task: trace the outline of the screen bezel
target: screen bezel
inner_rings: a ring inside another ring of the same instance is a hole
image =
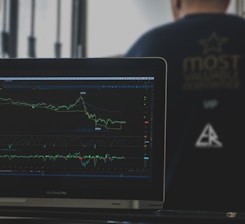
[[[147,74],[154,75],[155,79],[154,96],[155,103],[154,118],[155,120],[153,130],[155,132],[153,141],[154,155],[152,183],[146,186],[143,180],[141,185],[138,179],[134,184],[133,180],[129,180],[130,186],[122,186],[124,181],[109,180],[111,184],[101,184],[103,189],[98,190],[95,182],[94,188],[90,185],[83,189],[89,191],[85,194],[79,195],[81,185],[67,190],[74,191],[75,195],[46,195],[47,189],[51,192],[63,192],[62,186],[49,187],[46,183],[54,184],[57,181],[52,177],[31,177],[32,186],[27,186],[25,177],[16,177],[0,176],[2,179],[1,183],[5,183],[0,187],[1,191],[0,197],[29,198],[44,198],[48,200],[56,198],[61,199],[94,199],[125,200],[164,201],[164,194],[165,158],[166,115],[167,87],[167,65],[165,60],[161,58],[89,58],[85,59],[4,59],[0,60],[0,76],[5,77],[42,77],[46,76],[51,77],[58,77],[75,76],[75,74],[90,76],[120,76],[133,74],[135,76],[143,76]],[[29,188],[39,189],[35,194],[23,194],[23,189],[27,193]],[[7,185],[11,181],[11,186]],[[140,185],[141,189],[138,188]]]

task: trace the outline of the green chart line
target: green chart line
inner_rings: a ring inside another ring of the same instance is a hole
[[[96,115],[97,114],[89,113],[89,112],[87,108],[83,97],[79,96],[75,102],[71,104],[67,105],[63,105],[57,106],[51,104],[41,103],[37,103],[35,104],[17,101],[12,100],[14,99],[8,98],[0,98],[0,106],[6,105],[10,105],[24,107],[29,107],[33,109],[44,109],[53,111],[58,112],[79,112],[84,113],[86,117],[90,120],[94,121],[95,127],[103,127],[107,129],[114,130],[122,130],[123,123],[124,124],[126,124],[126,121],[114,120],[110,118],[101,118]]]
[[[61,159],[66,160],[79,160],[82,166],[84,167],[88,166],[90,162],[94,162],[93,163],[94,168],[96,166],[98,161],[103,161],[104,163],[111,162],[115,160],[122,160],[126,158],[123,156],[111,156],[110,154],[106,154],[102,156],[100,155],[81,155],[81,153],[79,152],[77,152],[73,154],[61,155],[62,154],[48,155],[50,154],[44,155],[39,154],[31,155],[18,155],[14,154],[8,155],[0,155],[0,159],[6,159],[10,160],[19,159],[40,159],[44,161],[56,161]]]

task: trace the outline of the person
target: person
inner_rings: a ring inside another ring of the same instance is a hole
[[[241,133],[235,132],[245,124],[244,120],[233,121],[234,117],[239,117],[244,111],[240,97],[244,95],[245,57],[245,20],[238,16],[226,13],[230,0],[171,0],[171,5],[174,21],[155,28],[142,35],[125,53],[124,57],[161,57],[166,59],[168,67],[168,87],[167,120],[166,197],[165,207],[169,209],[186,209],[217,210],[238,209],[238,203],[245,202],[245,196],[240,194],[245,188],[244,184],[238,180],[240,175],[237,158],[228,148],[239,148],[243,143]],[[225,154],[225,158],[221,159]]]

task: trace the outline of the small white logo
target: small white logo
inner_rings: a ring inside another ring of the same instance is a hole
[[[203,107],[206,109],[213,109],[217,108],[219,104],[218,100],[214,100],[216,99],[212,100],[207,100],[203,101]]]
[[[222,148],[223,146],[222,142],[221,142],[218,140],[219,138],[217,134],[211,124],[207,124],[199,137],[195,144],[196,147],[201,148]]]

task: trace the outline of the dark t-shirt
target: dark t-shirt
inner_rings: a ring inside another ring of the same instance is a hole
[[[192,14],[172,23],[158,27],[148,32],[138,39],[125,55],[127,57],[162,57],[166,59],[168,64],[168,93],[167,126],[167,145],[166,200],[166,208],[175,209],[230,210],[241,210],[239,203],[245,203],[245,185],[243,179],[245,168],[245,158],[242,153],[245,147],[242,131],[238,130],[245,128],[244,93],[245,53],[245,20],[234,15],[222,14]],[[244,205],[241,209],[245,210]]]

